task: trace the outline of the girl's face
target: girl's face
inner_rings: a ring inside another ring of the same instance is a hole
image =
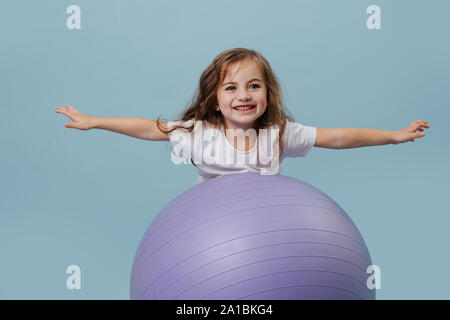
[[[267,90],[262,73],[256,63],[249,59],[246,59],[231,66],[224,80],[219,86],[217,94],[218,103],[216,110],[221,111],[225,121],[226,127],[232,129],[236,129],[240,128],[244,130],[252,128],[253,124],[264,112],[267,106]],[[251,110],[239,110],[238,106],[251,106]]]

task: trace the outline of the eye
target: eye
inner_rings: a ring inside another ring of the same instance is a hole
[[[255,83],[256,84],[251,84],[250,87],[256,88],[260,88],[260,87],[259,85]],[[225,89],[226,90],[230,91],[228,90],[230,89],[235,89],[235,86],[230,86]]]

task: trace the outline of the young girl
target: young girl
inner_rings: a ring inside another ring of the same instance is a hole
[[[197,184],[220,175],[251,171],[266,174],[275,174],[280,172],[280,164],[284,157],[305,157],[313,146],[325,148],[340,149],[389,144],[395,144],[410,141],[424,136],[423,128],[429,128],[427,121],[414,121],[406,128],[396,131],[386,131],[357,128],[318,128],[302,125],[286,114],[283,108],[279,83],[266,59],[259,53],[253,50],[237,48],[225,51],[219,54],[201,75],[198,90],[190,107],[185,110],[179,121],[164,121],[138,118],[110,118],[90,116],[79,112],[71,106],[57,107],[56,112],[64,114],[74,122],[65,123],[65,127],[86,130],[94,128],[108,130],[142,139],[156,141],[170,141],[173,147],[173,161],[181,158],[189,161],[196,166],[199,172]]]

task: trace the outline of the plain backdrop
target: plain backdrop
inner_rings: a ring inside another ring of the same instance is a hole
[[[69,119],[55,112],[56,106],[72,105],[83,113],[96,116],[176,119],[187,106],[197,87],[200,75],[216,55],[229,48],[243,47],[257,50],[267,58],[281,83],[287,109],[299,123],[322,128],[356,127],[398,131],[416,120],[427,120],[431,126],[425,137],[409,143],[341,150],[313,148],[307,157],[285,159],[281,173],[304,181],[324,191],[346,211],[357,225],[370,251],[373,263],[381,268],[381,289],[377,290],[377,299],[448,299],[450,260],[448,252],[450,218],[448,214],[449,144],[447,137],[450,115],[450,53],[448,16],[450,5],[449,1],[321,0],[276,1],[272,0],[186,1],[103,0],[39,1],[10,0],[1,2],[0,24],[0,299],[128,299],[131,267],[140,239],[156,214],[176,196],[195,185],[197,172],[193,165],[176,165],[170,160],[170,142],[145,141],[103,130],[80,131],[63,127]],[[81,290],[68,290],[66,269],[70,264],[81,267]],[[378,5],[381,10],[381,30],[369,30],[366,25],[368,5]],[[77,4],[81,10],[81,30],[66,28],[67,7]]]

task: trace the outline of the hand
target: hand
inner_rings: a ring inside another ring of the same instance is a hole
[[[394,142],[392,143],[396,144],[405,142],[409,141],[414,142],[414,139],[424,137],[425,133],[423,128],[427,128],[427,129],[431,126],[429,126],[427,121],[419,120],[421,121],[414,121],[407,127],[403,129],[394,132]],[[421,132],[416,132],[416,131],[420,131]]]
[[[61,113],[65,115],[75,122],[70,122],[65,124],[64,126],[68,128],[74,128],[82,130],[88,130],[93,128],[94,127],[93,120],[94,117],[80,113],[79,111],[74,108],[70,106],[66,105],[66,107],[62,107],[58,106],[57,107],[55,111],[58,113]]]

